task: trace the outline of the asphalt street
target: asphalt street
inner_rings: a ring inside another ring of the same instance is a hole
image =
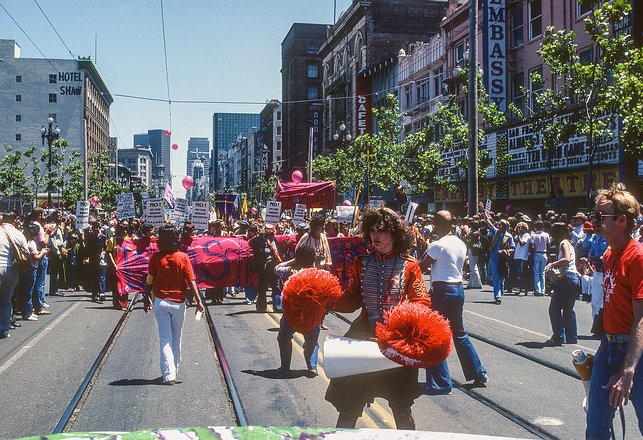
[[[496,342],[497,347],[474,337],[473,342],[491,378],[487,388],[456,387],[448,396],[420,396],[414,407],[418,429],[437,432],[452,432],[516,438],[538,438],[536,434],[520,426],[521,421],[532,425],[551,438],[583,438],[585,423],[581,404],[584,393],[581,381],[511,352],[506,347],[573,372],[570,353],[578,347],[593,353],[599,342],[589,337],[591,307],[587,303],[576,302],[580,344],[549,347],[542,345],[551,336],[548,314],[549,297],[506,295],[502,305],[494,305],[490,287],[479,290],[466,290],[465,326],[472,334]],[[154,427],[231,425],[235,419],[207,325],[193,319],[194,308],[188,309],[184,334],[183,358],[176,386],[159,386],[159,349],[155,317],[144,313],[139,303],[127,319],[110,352],[73,420],[72,430],[125,431]],[[0,397],[6,402],[0,438],[12,438],[51,432],[123,313],[112,308],[109,300],[103,304],[93,303],[84,292],[69,292],[66,297],[50,297],[52,316],[43,316],[36,322],[21,321],[22,327],[11,332],[11,338],[0,341]],[[323,397],[329,380],[323,374],[323,354],[320,354],[320,376],[313,378],[304,377],[303,339],[296,334],[292,365],[296,373],[286,379],[278,374],[279,356],[276,337],[280,315],[275,313],[258,313],[240,297],[226,299],[223,305],[209,305],[249,425],[333,427],[338,413]],[[366,409],[357,426],[366,428],[391,428],[395,424],[385,401],[378,401]],[[349,325],[336,316],[330,314],[325,321],[330,330],[321,332],[320,345],[327,334],[343,335]],[[628,438],[638,438],[634,412],[629,405],[625,410]],[[455,353],[449,357],[450,372],[458,384],[466,383]],[[488,405],[472,398],[471,393],[486,398]],[[421,370],[419,382],[424,383],[424,374]]]

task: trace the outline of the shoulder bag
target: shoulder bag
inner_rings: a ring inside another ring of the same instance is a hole
[[[30,255],[28,250],[21,244],[15,242],[7,231],[3,226],[2,228],[9,243],[13,266],[17,268],[21,272],[25,272],[32,269]]]

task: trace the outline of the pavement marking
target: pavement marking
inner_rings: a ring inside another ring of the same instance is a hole
[[[383,422],[389,425],[391,430],[394,425],[394,420],[391,413],[378,403],[375,402],[368,407],[379,416]],[[362,415],[362,420],[366,428],[380,429],[376,422],[368,413],[365,408]],[[302,335],[297,332],[292,336],[298,343],[293,345],[297,351],[299,353],[303,355],[303,348],[304,340]],[[264,313],[264,316],[272,322],[279,326],[279,321],[270,313]],[[318,364],[318,369],[322,371],[324,374],[319,376],[328,384],[330,381],[327,377],[322,366]],[[319,360],[323,361],[323,351],[320,346],[319,355],[318,354]]]
[[[546,417],[536,417],[533,421],[532,423],[536,425],[547,426],[560,426],[564,424],[562,420],[554,418]]]
[[[5,363],[0,366],[0,374],[4,373],[10,367],[31,348],[50,331],[57,325],[75,309],[81,305],[81,302],[77,302],[60,315],[37,335],[31,339],[17,352],[9,359]]]
[[[545,338],[546,340],[550,338],[548,335],[538,332],[522,327],[511,324],[504,321],[493,318],[465,309],[464,312],[482,318],[519,330],[538,336]],[[578,344],[569,344],[574,345],[589,352],[594,353],[596,349]]]

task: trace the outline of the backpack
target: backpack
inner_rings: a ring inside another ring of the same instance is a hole
[[[2,228],[9,243],[13,266],[17,268],[21,273],[28,271],[32,269],[30,254],[27,248],[26,248],[21,244],[15,242],[3,226]]]

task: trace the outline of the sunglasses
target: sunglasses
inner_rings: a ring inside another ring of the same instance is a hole
[[[592,220],[597,223],[602,223],[604,219],[609,218],[611,217],[612,221],[616,221],[621,214],[609,214],[603,213],[599,211],[593,211],[591,214]]]

